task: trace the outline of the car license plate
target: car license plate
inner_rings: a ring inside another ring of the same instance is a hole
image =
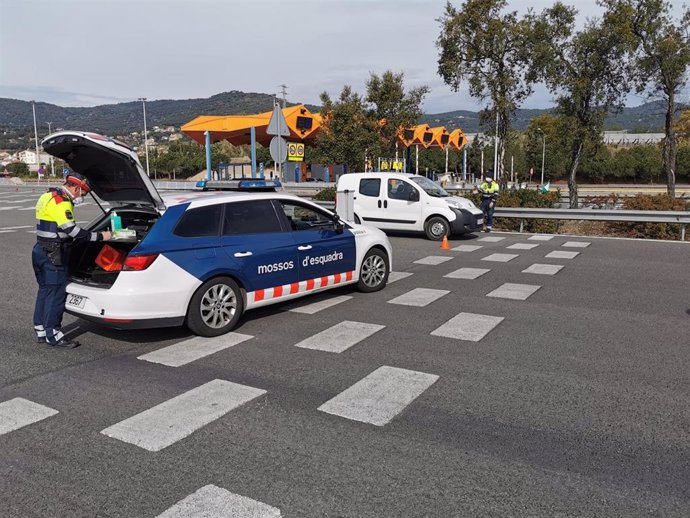
[[[66,305],[82,309],[84,306],[86,301],[86,297],[72,294],[67,295]]]
[[[483,218],[479,218],[478,220],[477,218],[477,224],[480,225],[484,223],[484,222]]]

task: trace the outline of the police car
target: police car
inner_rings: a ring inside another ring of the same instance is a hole
[[[158,193],[139,162],[136,154],[124,144],[93,133],[66,131],[49,135],[42,143],[46,152],[66,161],[70,168],[87,178],[97,201],[109,203],[102,215],[89,224],[88,231],[108,230],[115,211],[123,229],[109,242],[75,242],[69,256],[66,310],[75,316],[118,328],[164,327],[186,324],[191,331],[201,336],[217,336],[234,329],[244,311],[351,284],[364,292],[378,291],[385,286],[391,269],[392,251],[387,237],[379,229],[343,222],[336,215],[309,201],[277,191],[253,192],[264,187],[259,180],[239,181],[234,192],[193,192],[163,196]]]

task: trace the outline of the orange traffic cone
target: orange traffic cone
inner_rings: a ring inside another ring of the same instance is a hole
[[[440,248],[443,250],[449,250],[449,246],[448,242],[447,235],[444,235]]]

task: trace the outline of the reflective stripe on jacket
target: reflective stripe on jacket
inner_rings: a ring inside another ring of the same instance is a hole
[[[37,221],[36,232],[39,241],[60,242],[65,242],[69,240],[85,240],[96,241],[100,239],[100,233],[87,231],[76,225],[73,213],[74,209],[72,201],[68,194],[60,189],[51,189],[39,198],[36,207],[36,217]]]
[[[493,181],[489,183],[488,182],[484,182],[480,185],[479,190],[482,195],[482,200],[486,200],[489,199],[495,202],[498,196],[499,192],[499,183]]]

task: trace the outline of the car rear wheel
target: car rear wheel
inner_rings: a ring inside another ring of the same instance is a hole
[[[425,225],[425,231],[427,238],[431,240],[438,241],[442,240],[444,236],[449,235],[450,227],[449,223],[445,218],[438,216],[434,216],[427,221]]]
[[[373,248],[367,252],[362,262],[360,270],[359,281],[357,286],[360,291],[365,292],[373,292],[381,290],[386,285],[389,274],[389,261],[386,253],[379,249]]]
[[[206,282],[196,291],[190,302],[187,317],[187,327],[195,334],[207,337],[219,336],[232,330],[237,324],[243,312],[244,306],[241,290],[235,281],[228,277],[217,277]]]

